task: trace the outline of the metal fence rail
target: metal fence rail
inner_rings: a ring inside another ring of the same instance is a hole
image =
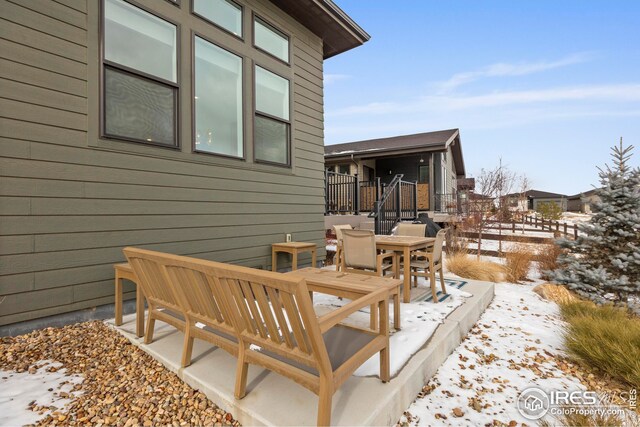
[[[359,187],[357,175],[342,174],[326,170],[325,173],[325,214],[331,214],[348,213],[359,214]]]

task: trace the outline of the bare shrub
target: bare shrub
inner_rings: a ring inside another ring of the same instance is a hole
[[[558,269],[558,258],[563,251],[558,245],[554,244],[548,244],[541,247],[541,248],[537,256],[538,265],[538,269],[542,279],[546,280],[550,280],[549,272]]]
[[[498,282],[503,280],[504,271],[504,267],[498,264],[491,262],[478,260],[471,257],[464,253],[455,253],[455,254],[448,256],[446,260],[446,268],[452,273],[464,278],[494,282]]]
[[[510,251],[505,254],[506,264],[506,276],[508,281],[515,283],[528,280],[527,276],[531,267],[534,256],[534,253],[527,247],[523,245],[517,245]]]

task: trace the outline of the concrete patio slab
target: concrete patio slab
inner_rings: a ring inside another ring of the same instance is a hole
[[[206,394],[212,401],[225,410],[230,412],[244,425],[315,425],[318,400],[316,395],[287,378],[255,366],[249,368],[247,395],[241,400],[236,400],[233,395],[237,359],[224,351],[200,340],[195,340],[192,365],[183,369],[179,367],[184,334],[158,320],[153,343],[145,345],[141,338],[135,337],[135,315],[125,316],[123,325],[116,328],[134,344],[138,346],[180,377],[183,381]],[[493,283],[469,281],[463,290],[473,295],[448,316],[422,348],[412,356],[399,373],[388,383],[384,384],[376,377],[350,377],[333,396],[332,425],[393,425],[413,401],[424,385],[435,373],[438,368],[460,343],[494,297]]]

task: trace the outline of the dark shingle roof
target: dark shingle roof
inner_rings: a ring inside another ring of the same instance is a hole
[[[530,190],[525,193],[527,197],[532,198],[567,198],[567,196],[563,194],[554,193],[536,190]]]
[[[338,156],[348,154],[353,154],[370,151],[384,151],[415,148],[445,148],[448,141],[458,134],[459,129],[450,129],[439,131],[415,134],[359,141],[325,146],[325,157]]]

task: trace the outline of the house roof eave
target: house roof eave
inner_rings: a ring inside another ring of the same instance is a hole
[[[370,40],[371,36],[331,0],[270,0],[277,6],[302,24],[323,40],[323,60],[334,56],[359,46]]]

